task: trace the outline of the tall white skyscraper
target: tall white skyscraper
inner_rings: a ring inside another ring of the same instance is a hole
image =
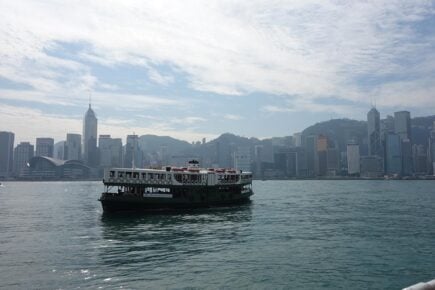
[[[97,131],[98,121],[94,112],[91,107],[91,103],[89,103],[89,107],[84,117],[83,126],[83,158],[86,164],[92,167],[96,167],[98,164],[97,138]]]

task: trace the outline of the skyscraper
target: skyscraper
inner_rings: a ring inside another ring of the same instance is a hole
[[[317,165],[316,167],[317,155],[317,136],[313,135],[312,135],[305,137],[304,147],[305,147],[307,170],[307,176],[311,177],[315,175],[317,171],[316,172]]]
[[[142,166],[142,152],[140,149],[139,144],[138,135],[127,135],[126,145],[125,146],[125,150],[124,167],[130,168],[131,167],[137,167],[141,168]]]
[[[410,112],[408,111],[401,111],[399,112],[395,112],[394,115],[394,132],[399,135],[402,140],[407,139],[411,139],[411,121]]]
[[[114,167],[122,167],[123,159],[123,152],[122,139],[120,138],[112,138],[111,141],[111,153],[112,161],[111,166]]]
[[[368,148],[369,156],[382,156],[381,138],[380,133],[380,115],[376,108],[373,108],[368,112],[367,117],[368,139]]]
[[[67,160],[81,160],[81,136],[82,135],[78,134],[67,133],[67,136],[65,144],[64,153],[64,159]]]
[[[400,136],[396,134],[391,133],[386,135],[386,173],[392,175],[396,174],[398,175],[402,174],[402,144],[400,138]]]
[[[2,131],[4,132],[0,132],[0,177],[9,177],[11,174],[13,170],[13,161],[14,139],[14,133],[10,132],[6,132]]]
[[[410,112],[406,111],[394,112],[394,128],[395,134],[399,135],[401,141],[402,167],[402,175],[411,175],[413,172],[412,148],[411,135],[411,121]]]
[[[14,172],[15,176],[19,176],[22,169],[26,166],[28,162],[34,155],[34,146],[32,145],[28,142],[20,142],[22,143],[18,144],[14,151]]]
[[[408,176],[412,175],[414,171],[413,160],[412,147],[410,139],[403,139],[401,144],[402,148],[402,175],[407,176]]]
[[[347,167],[349,176],[350,175],[358,175],[360,172],[360,156],[359,145],[355,143],[352,142],[347,145],[347,163],[348,167]]]
[[[122,167],[122,140],[119,138],[113,138],[109,135],[100,135],[99,138],[100,167]]]
[[[244,146],[239,146],[234,153],[234,165],[235,169],[245,171],[251,171],[251,162],[252,164],[251,155],[251,151],[249,147],[248,146],[242,147]]]
[[[36,141],[36,151],[35,156],[40,156],[53,157],[54,147],[54,139],[52,138],[37,138]]]
[[[111,153],[111,140],[112,140],[110,135],[100,135],[99,138],[99,146],[100,162],[100,166],[103,167],[110,167],[111,165],[112,160]]]
[[[293,134],[294,146],[297,147],[301,147],[302,145],[302,133],[298,132],[299,133],[295,133]]]
[[[328,139],[327,137],[323,135],[319,135],[317,138],[316,146],[317,152],[317,160],[315,169],[316,175],[321,176],[326,176],[327,172],[327,155],[328,143]]]
[[[60,141],[54,144],[54,155],[53,153],[54,158],[62,160],[66,159],[65,158],[65,153],[66,141]]]
[[[94,112],[91,107],[91,105],[89,102],[89,107],[84,117],[83,128],[83,158],[86,164],[92,167],[96,167],[98,162],[97,139],[97,127],[98,121]]]

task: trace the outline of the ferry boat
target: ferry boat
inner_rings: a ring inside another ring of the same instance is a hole
[[[250,197],[253,193],[252,186],[252,173],[233,169],[226,169],[200,168],[197,160],[188,161],[188,166],[183,168],[167,166],[161,169],[140,169],[114,168],[105,170],[103,182],[105,189],[100,198],[104,212],[127,211],[159,211],[219,206],[225,206],[250,202]]]

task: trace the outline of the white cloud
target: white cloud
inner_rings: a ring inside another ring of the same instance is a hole
[[[355,118],[355,115],[363,116],[363,115],[367,108],[356,108],[352,105],[345,105],[318,103],[314,100],[294,99],[296,100],[288,101],[286,105],[282,106],[269,105],[262,108],[263,111],[271,113],[287,113],[300,112],[323,113],[336,114],[339,116],[351,118]]]
[[[0,90],[0,99],[30,100],[50,104],[74,105],[86,103],[88,88],[94,91],[93,98],[99,105],[128,110],[137,110],[169,106],[183,108],[183,102],[156,95],[124,93],[122,84],[103,82],[94,76],[88,61],[109,67],[120,65],[130,65],[144,68],[150,80],[163,86],[174,84],[175,76],[158,70],[159,65],[167,65],[186,79],[187,85],[196,90],[227,95],[243,95],[255,92],[295,97],[294,105],[282,109],[274,103],[264,109],[270,112],[300,110],[315,112],[330,111],[347,116],[360,109],[350,105],[329,105],[317,100],[331,96],[361,104],[375,97],[382,106],[434,106],[433,86],[435,71],[435,37],[431,28],[421,34],[414,25],[420,21],[434,17],[435,9],[432,1],[367,1],[259,0],[243,2],[225,1],[82,1],[73,2],[3,1],[0,5],[0,76],[33,87],[25,91]],[[66,49],[76,60],[69,60],[53,54],[63,44],[81,47],[78,51]],[[365,84],[364,79],[368,77],[377,80],[374,84]],[[201,121],[186,118],[185,122],[193,124]],[[108,89],[111,93],[99,93],[98,88]]]
[[[50,47],[54,41],[91,43],[89,54],[105,63],[121,63],[142,64],[149,67],[149,63],[169,63],[188,73],[193,88],[225,94],[237,94],[254,91],[320,97],[326,93],[342,92],[340,88],[353,76],[366,73],[380,75],[407,68],[396,61],[402,56],[413,58],[428,50],[423,39],[415,38],[408,24],[433,15],[434,9],[430,2],[413,3],[400,1],[350,2],[345,4],[332,1],[258,1],[239,3],[221,1],[193,2],[160,1],[156,2],[128,1],[90,2],[14,2],[2,3],[0,51],[9,63],[18,61],[18,67],[27,57],[49,70],[44,73],[49,80],[52,66],[76,70],[84,70],[81,64],[44,55],[44,48]],[[150,68],[150,78],[164,85],[172,80],[171,76],[165,76]],[[40,87],[47,86],[52,89],[57,87],[35,81],[33,85]],[[345,89],[358,91],[357,87],[350,86]]]
[[[238,120],[242,120],[243,118],[243,117],[239,115],[229,114],[225,114],[224,117],[225,119],[230,120],[236,121]]]

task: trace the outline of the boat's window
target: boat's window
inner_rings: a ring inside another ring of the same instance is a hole
[[[130,172],[126,172],[126,176],[127,178],[131,178],[132,177],[132,173]]]
[[[146,173],[145,173],[140,174],[142,175],[142,179],[146,179]]]
[[[115,172],[114,171],[110,171],[110,177],[114,177],[115,176]]]
[[[134,172],[133,174],[133,178],[139,178],[139,173],[138,172]]]
[[[118,172],[118,176],[119,178],[123,178],[124,176],[124,172]]]
[[[149,173],[149,179],[154,179],[154,174],[153,173]]]

